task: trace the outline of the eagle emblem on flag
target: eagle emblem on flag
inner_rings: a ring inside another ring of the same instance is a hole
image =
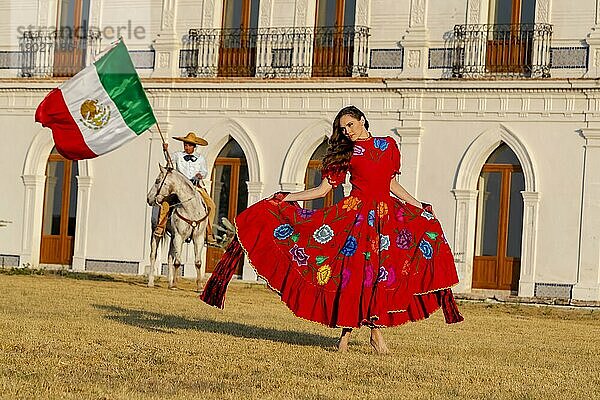
[[[102,104],[98,104],[98,100],[93,100],[89,99],[84,101],[81,105],[80,110],[81,117],[80,121],[87,127],[94,130],[98,130],[105,126],[110,119],[110,107]]]

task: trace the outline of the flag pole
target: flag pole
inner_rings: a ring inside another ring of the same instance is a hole
[[[173,168],[173,163],[171,158],[170,155],[167,150],[164,149],[164,146],[163,148],[163,152],[167,163],[167,167],[172,168]],[[159,125],[158,120],[156,123],[157,128],[161,138],[163,145],[167,143],[166,142]]]

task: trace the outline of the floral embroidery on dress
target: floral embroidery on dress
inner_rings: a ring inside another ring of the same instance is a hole
[[[388,207],[387,203],[383,202],[379,202],[377,208],[377,214],[379,218],[382,218],[388,214]]]
[[[426,232],[426,234],[430,239],[434,240],[438,237],[438,233],[434,232]]]
[[[411,246],[413,241],[413,236],[411,232],[406,228],[401,229],[398,234],[396,238],[396,243],[397,247],[404,250],[408,250]]]
[[[370,263],[365,265],[363,284],[364,287],[371,287],[373,284],[374,278],[374,274],[373,267]]]
[[[388,277],[388,272],[382,265],[379,269],[377,280],[377,282],[387,281]]]
[[[357,210],[359,205],[360,205],[361,201],[359,198],[352,196],[348,196],[350,197],[345,198],[342,208],[349,211],[353,210]]]
[[[377,252],[379,249],[379,237],[376,237],[369,240],[370,239],[366,239],[370,242],[371,248],[371,249],[373,252]]]
[[[433,249],[430,243],[424,239],[423,238],[419,244],[419,248],[423,255],[425,259],[431,259],[433,255]]]
[[[358,246],[356,238],[353,236],[349,236],[346,241],[341,251],[342,254],[348,257],[352,256],[354,255],[356,251]]]
[[[358,226],[363,222],[365,218],[364,215],[360,214],[357,214],[356,216],[354,225],[357,226]]]
[[[423,211],[421,214],[421,216],[427,218],[429,220],[431,220],[435,218],[434,215],[426,211]]]
[[[401,208],[400,208],[396,211],[395,216],[397,222],[403,223],[404,221],[404,210]]]
[[[364,155],[365,151],[365,148],[359,145],[355,145],[353,149],[353,155],[358,156],[360,156]]]
[[[305,253],[305,249],[304,248],[300,248],[296,243],[292,249],[291,247],[290,251],[289,251],[292,256],[292,260],[296,262],[299,266],[304,266],[308,264],[308,262],[309,256]]]
[[[395,283],[396,279],[395,272],[393,267],[388,267],[387,270],[388,275],[386,281],[388,287],[391,286]]]
[[[402,275],[407,276],[409,275],[409,270],[410,264],[409,260],[405,260],[404,265],[403,263],[402,272],[401,270]]]
[[[324,285],[328,282],[331,277],[331,270],[330,266],[326,264],[326,265],[321,266],[317,272],[316,277],[317,275],[317,283],[320,285]]]
[[[329,225],[325,224],[315,230],[313,234],[313,238],[320,244],[324,244],[330,241],[334,236],[334,231]]]
[[[350,281],[351,273],[350,269],[346,268],[342,271],[341,280],[341,288],[344,289]]]
[[[385,151],[388,147],[389,145],[388,141],[384,138],[375,138],[374,141],[374,147],[380,149],[381,151]]]
[[[283,224],[281,225],[280,225],[275,229],[273,234],[276,238],[280,240],[284,240],[291,236],[294,230],[292,226],[289,224]]]
[[[315,258],[317,265],[319,265],[323,264],[328,257],[326,256],[318,255],[320,256],[316,256]]]
[[[316,210],[312,210],[303,208],[299,208],[297,211],[298,216],[303,219],[308,219],[312,217],[316,212]]]
[[[375,210],[370,210],[367,217],[368,225],[372,227],[373,225],[374,227],[375,217]]]
[[[379,247],[379,251],[384,251],[389,249],[390,244],[390,240],[389,235],[386,235],[380,234]]]

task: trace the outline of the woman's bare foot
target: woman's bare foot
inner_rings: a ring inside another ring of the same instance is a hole
[[[389,350],[386,344],[381,331],[379,328],[372,328],[371,330],[371,334],[370,343],[377,353],[382,354],[386,354],[390,351]]]
[[[353,329],[349,328],[343,328],[342,331],[340,338],[338,342],[338,351],[341,352],[347,352],[349,344],[350,335]]]

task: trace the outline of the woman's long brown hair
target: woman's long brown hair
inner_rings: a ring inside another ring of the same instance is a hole
[[[354,142],[345,135],[340,125],[340,118],[345,115],[350,115],[358,120],[364,117],[365,123],[365,128],[368,129],[369,125],[365,115],[361,110],[354,106],[347,106],[339,111],[333,122],[333,131],[331,136],[328,141],[328,148],[323,160],[322,175],[342,173],[347,172],[353,152]]]

